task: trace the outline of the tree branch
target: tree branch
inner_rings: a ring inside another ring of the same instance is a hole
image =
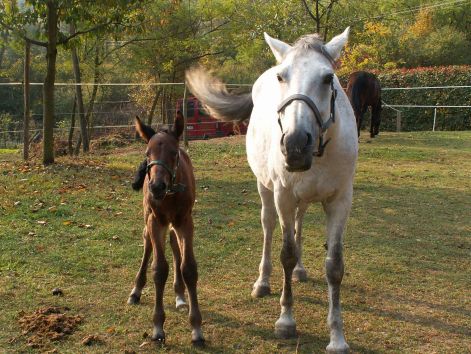
[[[310,10],[308,5],[306,1],[305,0],[301,0],[302,4],[303,3],[306,10],[308,14],[313,20],[317,22],[317,20],[313,14]]]
[[[19,30],[12,27],[5,23],[0,19],[0,26],[12,32],[17,33],[18,33],[19,36],[26,41],[30,42],[32,44],[44,47],[48,47],[48,43],[32,39],[28,37],[24,34],[19,32]]]
[[[92,32],[104,27],[105,27],[113,23],[112,21],[107,21],[109,22],[102,23],[95,26],[86,30],[76,32],[63,39],[60,40],[56,43],[59,45],[65,44],[70,40],[80,35]]]

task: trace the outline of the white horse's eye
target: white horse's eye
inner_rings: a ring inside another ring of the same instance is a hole
[[[280,82],[283,82],[283,79],[281,75],[279,74],[275,75],[277,76],[277,80]]]
[[[333,81],[334,75],[333,73],[330,73],[325,75],[323,81],[325,84],[329,84]]]

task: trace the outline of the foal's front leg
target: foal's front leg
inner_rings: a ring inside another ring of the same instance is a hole
[[[170,242],[173,254],[174,276],[174,289],[176,296],[176,308],[179,309],[185,308],[188,306],[185,300],[185,286],[182,274],[181,267],[182,260],[180,247],[174,230],[172,229],[170,232]]]
[[[330,342],[326,349],[329,353],[346,353],[350,350],[344,336],[340,299],[340,288],[344,272],[343,249],[343,234],[346,222],[351,208],[352,198],[352,187],[342,196],[338,197],[331,201],[323,203],[324,209],[327,216],[327,242],[328,246],[327,255],[325,263],[328,285],[329,301],[328,324],[330,328]]]
[[[165,237],[168,226],[160,224],[153,215],[150,215],[148,219],[147,225],[152,243],[153,252],[152,273],[155,286],[155,305],[153,317],[153,322],[154,326],[152,339],[164,343],[165,341],[165,335],[163,327],[165,319],[165,315],[163,301],[164,288],[168,276],[169,266],[165,256]]]
[[[146,227],[144,227],[142,237],[144,246],[143,255],[140,267],[135,279],[135,285],[130,294],[127,303],[130,304],[138,304],[140,301],[142,290],[146,283],[146,275],[148,263],[152,249],[150,238]]]
[[[263,251],[261,261],[259,267],[259,277],[253,286],[252,297],[261,297],[270,294],[270,286],[269,281],[272,269],[271,253],[272,237],[274,229],[276,225],[276,212],[273,191],[268,189],[259,182],[258,183],[258,189],[262,204],[261,215],[261,222],[263,230]]]
[[[293,309],[292,278],[293,270],[298,260],[298,249],[295,242],[294,235],[295,219],[296,203],[293,195],[281,187],[275,193],[275,201],[282,231],[282,248],[280,257],[283,266],[284,280],[282,294],[280,299],[281,311],[280,317],[275,324],[275,335],[280,338],[290,338],[296,336],[296,324],[293,315]]]

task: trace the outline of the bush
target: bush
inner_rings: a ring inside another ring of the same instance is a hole
[[[385,72],[374,72],[378,77],[383,88],[394,87],[452,86],[458,86],[471,85],[471,66],[424,67],[409,69],[398,69]],[[389,105],[456,105],[460,106],[471,105],[471,88],[459,88],[457,89],[435,89],[413,90],[382,90],[382,100]],[[436,130],[471,130],[471,108],[437,108]],[[402,129],[406,131],[412,131],[431,130],[433,124],[434,108],[398,108],[402,113]],[[381,130],[396,130],[396,112],[383,105]],[[342,81],[346,83],[349,77],[344,77]]]

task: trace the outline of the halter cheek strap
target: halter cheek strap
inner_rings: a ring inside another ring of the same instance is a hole
[[[277,109],[278,115],[278,123],[283,134],[283,128],[281,118],[281,114],[288,105],[294,101],[299,100],[305,102],[308,106],[313,112],[317,123],[320,129],[319,143],[318,150],[316,153],[316,156],[322,156],[324,152],[326,146],[330,140],[330,138],[324,143],[323,139],[323,135],[332,124],[335,123],[335,102],[337,95],[337,90],[334,88],[332,80],[331,85],[331,91],[332,91],[330,103],[330,112],[329,119],[324,122],[320,113],[316,105],[313,100],[309,97],[305,95],[301,94],[294,94],[288,97],[282,101],[279,105]]]
[[[147,167],[147,174],[150,175],[150,170],[153,166],[157,165],[162,167],[170,174],[171,180],[170,185],[166,192],[166,196],[168,194],[170,195],[179,192],[183,192],[186,187],[184,184],[176,183],[176,175],[178,170],[180,157],[180,151],[177,152],[176,158],[176,162],[175,167],[173,170],[162,160],[152,160],[148,162]]]

